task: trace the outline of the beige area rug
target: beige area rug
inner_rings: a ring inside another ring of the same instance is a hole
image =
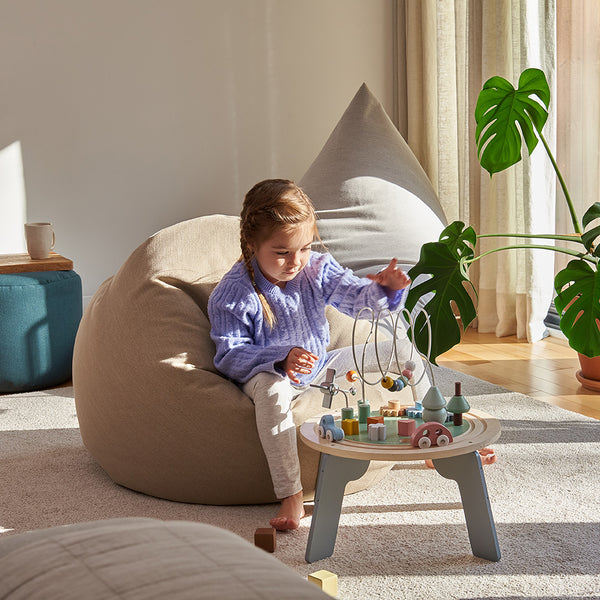
[[[339,599],[537,599],[600,598],[600,421],[596,421],[442,368],[436,371],[436,382],[446,397],[452,396],[455,381],[460,381],[472,407],[489,413],[502,420],[502,436],[494,446],[499,462],[484,469],[502,557],[496,564],[472,556],[456,483],[443,478],[420,462],[399,464],[375,488],[345,497],[334,556],[309,565],[303,560],[311,519],[304,519],[299,531],[278,535],[275,556],[302,576],[323,568],[339,576]],[[200,521],[231,530],[251,542],[256,527],[265,527],[276,506],[218,507],[175,503],[142,495],[113,484],[87,452],[81,443],[71,387],[63,387],[39,392],[0,396],[0,536],[63,524],[118,517],[135,516]]]

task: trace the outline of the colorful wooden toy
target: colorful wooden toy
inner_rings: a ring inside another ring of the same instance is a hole
[[[425,449],[435,445],[442,447],[447,445],[453,441],[453,437],[450,431],[443,425],[435,421],[433,421],[424,423],[415,430],[411,436],[410,441],[412,446]]]
[[[412,379],[413,373],[413,371],[407,368],[406,368],[402,370],[402,376],[404,377],[408,380]]]
[[[384,417],[382,416],[369,416],[367,419],[367,424],[384,423]]]
[[[359,422],[361,424],[365,424],[367,423],[367,419],[370,415],[370,405],[367,403],[360,403],[358,404]]]
[[[330,442],[335,441],[341,441],[344,437],[344,432],[342,428],[336,426],[333,416],[329,414],[322,416],[319,423],[318,429],[318,433],[320,437],[325,438]]]
[[[487,465],[492,464],[496,462],[496,454],[492,448],[483,448],[478,451],[482,465]]]
[[[381,379],[381,385],[389,391],[394,392],[402,390],[405,386],[405,381],[401,378],[393,379],[388,376],[386,376]]]
[[[395,417],[401,416],[405,415],[406,406],[401,405],[400,401],[389,400],[386,406],[380,408],[380,414],[384,416]]]
[[[372,423],[368,425],[368,434],[369,440],[373,441],[377,441],[381,439],[385,439],[385,425],[381,423]]]
[[[432,384],[422,401],[423,410],[422,415],[423,421],[435,421],[442,424],[446,421],[447,417],[446,402],[438,387]]]
[[[453,414],[453,421],[454,425],[459,426],[463,424],[463,413],[468,412],[470,408],[470,406],[461,392],[461,382],[455,382],[455,395],[450,400],[447,405],[447,410]]]
[[[354,411],[353,407],[343,407],[341,410],[341,418],[342,420],[349,419],[353,419],[354,417]]]
[[[368,425],[368,434],[369,440],[373,441],[384,440],[386,439],[386,433],[387,433],[385,424],[377,422],[379,423],[372,423]]]
[[[413,419],[399,419],[397,423],[398,427],[398,435],[408,437],[412,435],[416,429],[416,421]]]
[[[422,414],[423,412],[422,408],[418,407],[410,407],[406,409],[405,414],[408,417],[413,419],[422,418]]]
[[[359,423],[358,419],[353,418],[351,419],[343,419],[341,423],[343,431],[345,435],[359,435]]]
[[[324,395],[322,405],[325,408],[331,408],[333,396],[341,392],[345,395],[346,407],[348,407],[348,394],[355,395],[357,390],[353,387],[347,390],[340,389],[340,386],[335,383],[336,369],[330,368],[326,372],[326,377],[324,381],[319,384],[310,384],[310,387],[314,387],[320,389]]]
[[[256,546],[261,548],[266,551],[273,553],[276,547],[276,530],[272,527],[267,528],[257,528],[254,534],[254,542]]]
[[[357,372],[353,370],[349,370],[346,374],[346,377],[347,381],[351,382],[351,383],[356,381],[360,378],[359,377]]]
[[[308,580],[316,584],[326,593],[332,596],[337,596],[338,590],[338,579],[337,575],[326,570],[320,570],[308,575]]]
[[[407,369],[414,372],[414,371],[416,368],[416,362],[412,360],[407,360],[404,365],[406,369]]]

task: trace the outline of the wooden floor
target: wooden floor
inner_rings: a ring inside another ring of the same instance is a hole
[[[492,333],[486,334],[468,330],[460,344],[438,358],[438,364],[456,370],[569,410],[598,419],[600,419],[600,392],[592,392],[582,387],[574,375],[580,369],[577,354],[568,345],[567,341],[556,337],[549,337],[536,343],[530,344],[513,336],[498,338]]]

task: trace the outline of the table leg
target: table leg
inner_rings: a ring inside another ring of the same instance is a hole
[[[500,561],[500,551],[480,457],[476,451],[468,454],[433,460],[435,468],[439,474],[448,479],[453,479],[458,483],[470,541],[473,554],[478,557],[491,561]]]
[[[371,461],[350,459],[321,453],[315,493],[314,507],[305,558],[306,562],[311,563],[328,557],[333,554],[346,484],[350,481],[358,479],[365,473]]]

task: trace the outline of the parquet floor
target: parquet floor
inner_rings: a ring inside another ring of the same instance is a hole
[[[438,364],[456,370],[569,410],[598,419],[600,419],[600,392],[592,392],[582,387],[574,375],[580,368],[576,352],[569,347],[567,341],[556,337],[549,337],[533,344],[528,343],[513,336],[498,338],[492,333],[480,333],[469,329],[459,344],[438,358]]]

